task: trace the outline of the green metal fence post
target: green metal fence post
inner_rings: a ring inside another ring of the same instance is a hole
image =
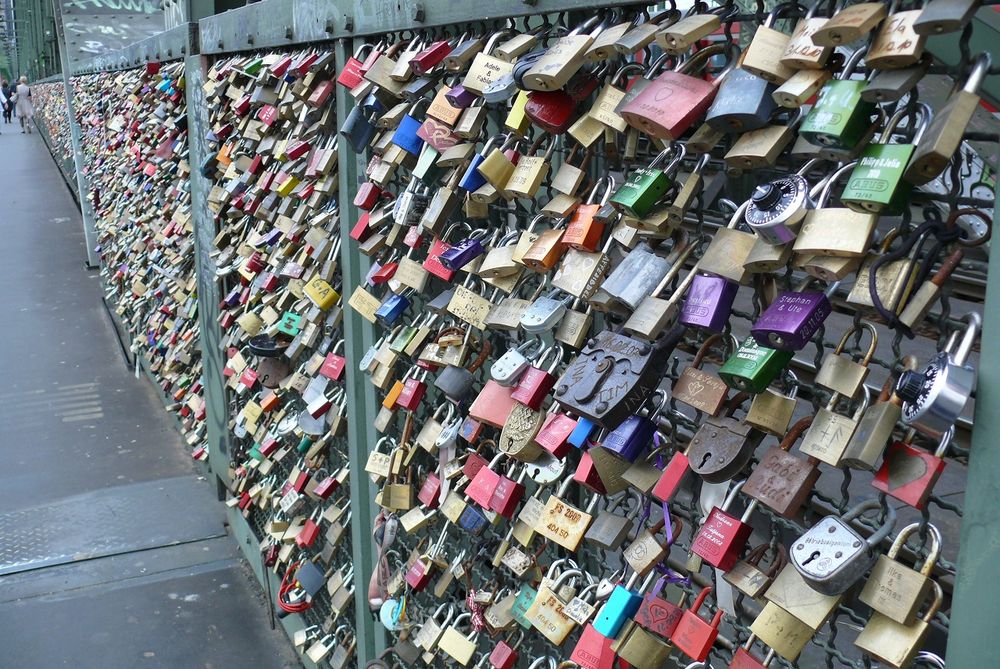
[[[373,520],[379,509],[374,502],[375,489],[364,468],[370,451],[378,436],[373,424],[377,411],[377,403],[373,387],[359,369],[357,363],[374,341],[374,327],[346,304],[355,286],[362,286],[370,264],[366,257],[357,252],[348,232],[359,211],[352,204],[352,194],[357,188],[359,173],[363,173],[362,159],[351,150],[345,140],[339,143],[339,180],[338,199],[342,240],[341,255],[344,316],[345,354],[348,360],[346,386],[349,405],[352,409],[348,423],[352,520],[351,525],[355,580],[355,621],[358,638],[357,647],[359,666],[377,657],[386,646],[384,628],[376,625],[368,604],[367,588],[376,560],[372,536]],[[342,121],[354,106],[354,101],[346,87],[337,86],[337,121]],[[353,53],[352,40],[342,39],[336,42],[336,63],[341,66]]]

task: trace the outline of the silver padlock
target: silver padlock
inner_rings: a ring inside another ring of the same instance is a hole
[[[897,384],[896,392],[904,401],[902,412],[903,421],[924,434],[934,438],[941,438],[954,424],[961,414],[976,385],[976,369],[967,360],[981,325],[981,315],[976,312],[969,312],[965,318],[966,325],[958,349],[953,351],[958,339],[959,331],[953,332],[944,350],[933,356],[922,372],[904,371]]]
[[[515,386],[520,377],[529,366],[531,357],[540,352],[542,345],[542,341],[536,338],[527,341],[515,348],[507,351],[491,365],[490,371],[492,379],[502,386],[509,387]]]
[[[560,323],[569,305],[574,298],[568,295],[560,299],[558,295],[560,291],[552,290],[544,296],[537,299],[525,310],[520,319],[520,325],[527,332],[536,334],[552,330]]]
[[[849,523],[869,510],[882,509],[878,500],[868,500],[855,506],[842,517],[831,515],[824,518],[793,542],[790,554],[792,564],[812,589],[822,594],[832,596],[842,594],[862,578],[874,564],[881,553],[877,545],[891,533],[896,521],[896,510],[888,506],[885,521],[866,541]]]

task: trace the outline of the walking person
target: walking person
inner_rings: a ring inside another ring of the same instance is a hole
[[[31,100],[31,93],[26,76],[22,76],[16,88],[16,100],[15,105],[16,113],[21,125],[23,133],[31,134],[31,123],[33,118],[34,112]]]
[[[2,79],[2,83],[0,83],[0,96],[4,97],[3,104],[3,119],[5,124],[10,124],[13,112],[14,104],[12,99],[14,94],[14,89],[6,79]]]

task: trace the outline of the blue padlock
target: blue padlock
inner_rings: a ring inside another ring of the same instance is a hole
[[[375,124],[370,116],[359,107],[355,107],[349,112],[342,125],[339,132],[348,142],[355,153],[360,153],[367,148],[376,131]]]
[[[382,303],[375,312],[376,319],[385,326],[391,327],[403,314],[410,305],[410,301],[403,291],[403,293],[397,294],[393,294]]]
[[[483,533],[486,528],[490,523],[484,514],[477,508],[469,504],[463,511],[459,519],[459,526],[471,534],[477,536]]]
[[[392,136],[392,143],[415,157],[419,156],[425,141],[416,134],[423,123],[422,115],[418,108],[429,103],[428,98],[422,98],[414,103],[400,121]]]
[[[459,188],[471,193],[476,191],[487,182],[477,169],[484,160],[486,155],[490,152],[496,141],[497,137],[492,137],[486,144],[482,151],[473,156],[466,170],[458,184]]]
[[[633,414],[628,417],[607,436],[602,446],[613,454],[622,459],[633,462],[638,459],[652,440],[655,429],[655,425],[650,419],[643,416]]]
[[[599,633],[608,638],[615,638],[626,621],[632,618],[641,605],[643,598],[639,592],[632,589],[637,581],[639,574],[634,572],[625,585],[617,584],[608,599],[598,613],[593,626]]]
[[[572,445],[577,448],[582,448],[586,445],[589,438],[596,426],[594,422],[584,417],[578,417],[576,426],[570,434],[567,440]]]

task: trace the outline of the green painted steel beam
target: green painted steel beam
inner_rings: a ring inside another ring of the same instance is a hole
[[[176,27],[130,45],[124,48],[103,53],[90,59],[73,64],[72,71],[74,75],[96,72],[114,71],[136,67],[151,62],[176,60],[198,53],[198,31],[196,23],[190,22]]]
[[[189,163],[191,167],[190,181],[198,298],[198,313],[201,338],[203,383],[206,406],[206,426],[211,468],[222,485],[229,487],[229,469],[230,451],[224,369],[226,359],[222,344],[222,332],[219,322],[219,285],[216,276],[216,263],[211,254],[214,249],[214,239],[217,233],[215,218],[206,203],[213,185],[212,180],[202,174],[200,166],[212,150],[205,138],[210,128],[209,111],[204,95],[203,86],[207,66],[203,57],[189,54],[185,61],[185,71],[188,120]]]
[[[354,242],[349,236],[352,222],[360,215],[348,194],[355,191],[364,174],[363,158],[353,152],[346,141],[340,141],[338,153],[340,229],[342,239],[341,252],[343,323],[345,342],[347,403],[350,408],[348,420],[348,438],[350,477],[351,528],[355,589],[355,622],[357,634],[357,654],[360,667],[379,656],[386,644],[384,629],[376,624],[368,605],[367,587],[377,559],[372,537],[373,521],[380,509],[374,502],[375,488],[365,469],[368,456],[379,436],[373,425],[379,407],[373,386],[357,364],[376,339],[374,326],[346,305],[355,286],[362,286],[370,266],[369,258],[357,252]],[[354,106],[354,101],[346,87],[338,86],[336,94],[337,118],[341,121]],[[352,40],[338,40],[335,50],[336,63],[344,63],[353,52]]]

